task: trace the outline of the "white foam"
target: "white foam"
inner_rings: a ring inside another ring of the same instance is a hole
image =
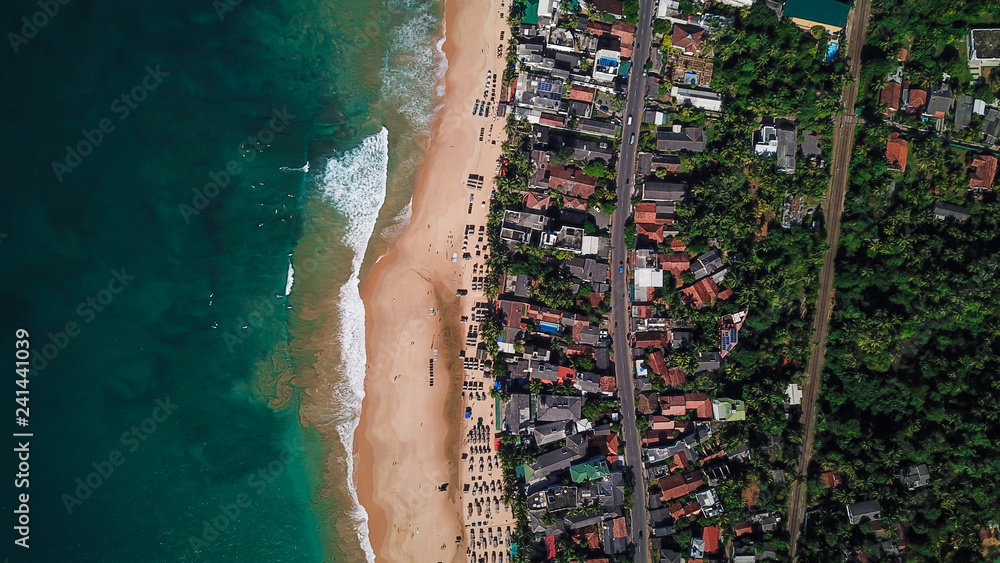
[[[412,0],[389,0],[395,11],[408,14],[405,21],[396,22],[388,31],[389,45],[383,60],[382,77],[382,99],[393,103],[408,120],[417,131],[427,132],[440,106],[432,94],[436,91],[439,97],[444,95],[443,77],[449,65],[443,51],[443,20],[433,12],[433,3],[420,2]]]
[[[380,231],[380,238],[384,241],[390,242],[396,239],[402,232],[409,223],[412,216],[412,210],[413,200],[412,197],[409,201],[392,220],[390,224]],[[387,254],[383,253],[374,261],[377,263]]]
[[[294,281],[294,269],[290,259],[289,261],[287,274],[286,281],[285,296],[290,295],[293,285]]]
[[[363,140],[358,147],[342,153],[328,161],[321,180],[322,195],[348,218],[344,241],[354,252],[350,279],[341,287],[339,309],[341,320],[339,334],[342,352],[340,369],[346,383],[344,392],[339,398],[343,408],[349,410],[349,415],[335,427],[349,456],[353,455],[354,435],[360,419],[367,359],[365,345],[365,329],[364,325],[365,309],[359,291],[359,273],[371,238],[374,233],[377,218],[386,196],[388,161],[388,132],[384,127],[381,132]],[[358,538],[369,562],[376,560],[369,538],[368,514],[359,501],[355,485],[355,461],[353,457],[347,461],[347,485],[354,504],[350,516],[354,522]]]

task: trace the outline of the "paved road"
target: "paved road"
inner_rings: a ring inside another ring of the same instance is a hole
[[[636,423],[635,396],[631,365],[631,352],[627,331],[629,315],[626,275],[619,272],[619,264],[627,260],[624,239],[624,226],[631,212],[630,203],[635,174],[636,156],[636,145],[630,143],[633,134],[637,142],[644,107],[645,79],[643,72],[651,45],[653,0],[640,0],[639,18],[634,42],[633,65],[628,84],[621,153],[618,164],[617,190],[618,204],[612,220],[612,334],[614,341],[615,369],[622,406],[625,447],[625,461],[629,466],[634,486],[632,518],[632,538],[636,545],[634,560],[638,563],[649,563],[647,524],[646,488],[642,468],[641,446]],[[628,115],[633,116],[632,125],[628,124]]]
[[[821,374],[824,363],[829,322],[833,303],[833,286],[840,229],[855,129],[859,120],[855,115],[861,60],[861,51],[866,39],[871,0],[859,0],[851,12],[847,30],[849,51],[850,71],[854,81],[846,87],[842,95],[844,114],[835,119],[833,166],[831,183],[826,200],[825,217],[828,233],[828,249],[825,254],[820,276],[821,286],[817,302],[817,312],[814,323],[813,349],[807,367],[807,378],[804,384],[802,406],[805,437],[800,449],[795,471],[799,475],[806,475],[812,454],[817,416],[816,407],[821,388]],[[790,534],[790,555],[795,561],[798,539],[805,516],[807,487],[805,480],[795,480],[791,489],[788,511],[788,527]]]

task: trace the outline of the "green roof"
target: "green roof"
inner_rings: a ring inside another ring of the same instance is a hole
[[[522,21],[527,24],[538,25],[538,10],[539,0],[525,0],[525,12]]]
[[[596,459],[584,463],[572,466],[569,469],[570,475],[573,482],[579,483],[604,477],[611,473],[604,459]]]
[[[842,28],[846,26],[850,6],[836,0],[787,0],[782,15]]]
[[[619,70],[619,75],[623,76],[627,76],[630,69],[632,65],[632,61],[622,61]]]
[[[718,414],[722,414],[723,418],[719,419],[716,415],[716,419],[728,422],[733,421],[742,421],[746,419],[746,406],[743,401],[724,398],[719,398],[713,402],[718,407]]]
[[[526,481],[530,481],[535,471],[529,466],[524,464],[516,467],[515,470],[517,476],[522,478]]]

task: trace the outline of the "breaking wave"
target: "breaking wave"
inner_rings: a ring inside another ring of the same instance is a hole
[[[347,483],[353,504],[349,515],[353,520],[358,538],[369,562],[376,560],[369,538],[368,514],[359,501],[355,484],[354,435],[360,419],[367,360],[364,323],[348,321],[365,318],[365,308],[359,292],[359,274],[386,195],[389,151],[388,146],[388,130],[383,128],[380,132],[363,140],[358,147],[338,155],[328,161],[319,183],[323,197],[347,218],[347,224],[343,240],[353,252],[351,276],[340,290],[338,309],[340,321],[338,334],[342,350],[340,370],[346,383],[340,396],[336,397],[342,405],[345,417],[335,426],[347,454]]]

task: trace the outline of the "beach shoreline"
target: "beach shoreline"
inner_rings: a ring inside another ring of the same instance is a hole
[[[448,29],[442,46],[447,62],[444,97],[431,129],[430,143],[417,178],[410,221],[361,282],[361,295],[364,303],[367,358],[364,401],[355,440],[357,494],[368,515],[369,540],[378,559],[393,561],[467,561],[465,535],[467,517],[462,512],[462,482],[467,479],[459,466],[462,444],[465,371],[460,353],[465,347],[467,327],[459,319],[470,314],[481,293],[471,287],[471,277],[483,275],[486,245],[478,240],[480,226],[485,226],[491,183],[488,179],[477,188],[467,186],[470,174],[492,179],[501,148],[504,120],[472,113],[477,100],[484,99],[485,78],[502,71],[504,60],[496,55],[507,23],[499,15],[499,6],[466,0],[446,0],[443,29]],[[458,289],[473,290],[465,297],[456,296]],[[474,233],[466,239],[468,226],[474,225]]]

